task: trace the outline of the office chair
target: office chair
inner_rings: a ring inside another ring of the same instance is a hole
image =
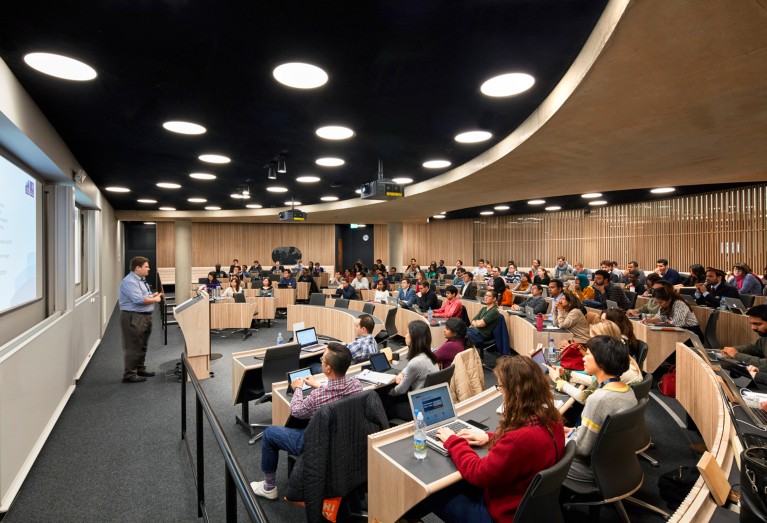
[[[643,417],[640,422],[635,433],[636,441],[636,452],[639,456],[647,461],[654,467],[659,467],[659,462],[644,452],[653,446],[651,435]],[[632,389],[638,401],[649,397],[653,381],[653,374],[647,373],[644,377],[643,381],[633,386]]]
[[[514,516],[514,522],[519,523],[537,523],[541,522],[552,523],[563,523],[564,521],[559,502],[559,497],[562,484],[566,477],[575,454],[576,443],[570,440],[565,447],[564,455],[555,465],[536,474],[529,486]]]
[[[508,333],[504,316],[500,315],[493,330],[493,337],[486,341],[476,344],[476,348],[483,363],[483,367],[492,370],[489,366],[485,365],[484,361],[485,351],[488,351],[494,347],[498,355],[508,355],[511,353]]]
[[[720,312],[717,308],[711,314],[708,319],[704,336],[705,340],[705,347],[717,350],[721,348],[717,335],[717,324]]]
[[[636,292],[629,291],[625,291],[625,293],[630,303],[630,309],[634,309],[636,304],[637,299],[637,295],[638,296]]]
[[[376,342],[379,352],[382,347],[388,346],[388,340],[390,336],[386,330],[381,330],[376,334],[374,338]]]
[[[465,306],[462,305],[462,308],[460,318],[464,323],[467,327],[470,326],[471,321],[469,317]]]
[[[753,306],[755,299],[755,295],[744,294],[740,294],[740,299],[746,309],[750,308]]]
[[[280,346],[266,350],[264,354],[261,378],[262,386],[249,392],[259,397],[254,402],[256,405],[267,402],[272,400],[272,384],[276,382],[285,381],[287,372],[300,368],[300,358],[301,346],[297,343]],[[253,430],[253,437],[248,441],[251,446],[262,437],[262,431],[257,434]],[[250,424],[252,429],[269,427],[271,424],[254,423]]]
[[[349,299],[341,298],[337,298],[335,301],[334,306],[335,308],[339,308],[348,309],[349,303]]]
[[[371,303],[364,303],[363,306],[363,312],[372,316],[375,310],[375,304]]]
[[[326,302],[326,294],[322,293],[311,293],[309,299],[309,305],[318,306],[325,306]]]
[[[649,348],[646,342],[641,340],[637,340],[637,354],[636,361],[641,371],[643,364],[646,359],[648,352]]]
[[[428,374],[425,380],[423,388],[444,383],[448,383],[452,379],[455,369],[455,365],[450,365],[450,366],[436,372]]]

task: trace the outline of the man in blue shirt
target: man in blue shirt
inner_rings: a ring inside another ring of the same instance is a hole
[[[286,285],[290,288],[296,289],[296,281],[293,277],[291,272],[288,268],[283,271],[283,276],[279,279],[278,285]]]
[[[409,278],[403,278],[400,284],[401,288],[398,294],[398,301],[401,306],[406,307],[412,307],[417,297],[414,289],[411,287]]]
[[[655,271],[663,280],[667,281],[673,285],[676,285],[682,283],[682,279],[679,273],[675,269],[668,267],[669,263],[667,259],[658,259],[656,262],[656,267]]]
[[[134,383],[146,381],[146,377],[155,376],[154,372],[148,371],[145,365],[148,340],[152,329],[152,315],[155,303],[159,303],[162,299],[162,293],[152,292],[146,280],[150,270],[148,258],[138,256],[131,259],[130,264],[131,271],[120,283],[119,292],[120,320],[123,339],[124,361],[124,368],[123,383]]]
[[[353,362],[357,363],[369,360],[371,355],[378,353],[378,346],[372,334],[375,324],[373,318],[367,314],[362,314],[354,322],[355,333],[356,339],[347,345],[352,356]]]

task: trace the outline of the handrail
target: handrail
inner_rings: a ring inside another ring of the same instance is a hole
[[[239,494],[251,521],[255,523],[269,523],[259,502],[249,486],[248,481],[232,450],[220,424],[198,380],[190,366],[186,355],[182,352],[181,357],[182,366],[181,387],[181,436],[185,443],[197,489],[198,505],[198,516],[208,520],[204,499],[204,464],[202,418],[203,412],[207,419],[225,462],[226,468],[225,500],[226,514],[226,519],[228,523],[237,521],[237,512],[235,491]],[[197,465],[195,470],[191,449],[186,438],[186,387],[188,377],[195,391],[196,403],[196,443]]]

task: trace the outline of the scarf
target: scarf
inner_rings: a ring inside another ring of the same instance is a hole
[[[582,291],[587,287],[589,286],[589,282],[587,277],[583,274],[578,274],[577,277],[579,282],[580,290]]]

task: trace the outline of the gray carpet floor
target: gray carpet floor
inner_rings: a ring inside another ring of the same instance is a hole
[[[190,464],[180,434],[180,385],[174,373],[175,366],[183,349],[183,339],[177,326],[169,326],[168,345],[162,344],[163,332],[156,312],[147,365],[158,374],[144,383],[123,384],[121,338],[117,314],[113,315],[100,346],[78,383],[77,387],[3,522],[189,522],[198,521],[195,491]],[[211,362],[214,378],[203,381],[203,388],[249,481],[260,480],[260,445],[248,446],[246,433],[233,422],[240,409],[231,404],[231,353],[274,344],[280,330],[286,338],[290,335],[283,318],[244,341],[241,334],[226,331],[212,336],[212,350],[224,356]],[[662,463],[658,469],[643,463],[645,482],[637,497],[660,506],[665,506],[658,493],[657,480],[660,473],[697,462],[698,457],[688,449],[689,443],[701,441],[697,434],[677,426],[665,411],[653,400],[647,410],[648,423],[657,445],[650,453]],[[224,496],[224,462],[206,421],[203,440],[206,471],[206,506],[212,521],[225,521]],[[303,521],[303,509],[289,503],[263,500],[262,507],[271,522]],[[189,416],[188,432],[192,449],[196,448],[194,424],[194,398],[190,387],[186,399]],[[251,408],[251,421],[269,421],[271,414],[271,404]],[[661,518],[626,505],[632,521],[661,521]],[[285,488],[287,481],[286,459],[281,459],[277,478],[278,488]],[[568,521],[588,521],[588,511],[574,510],[568,514]],[[614,509],[602,509],[602,522],[619,521]],[[247,515],[239,502],[238,520],[247,521]],[[486,370],[486,386],[494,384],[493,374]],[[426,521],[440,521],[431,515]]]

